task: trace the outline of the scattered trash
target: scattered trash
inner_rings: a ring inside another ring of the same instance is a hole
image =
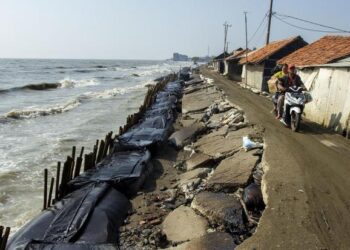
[[[250,140],[248,136],[244,136],[243,139],[243,148],[244,148],[246,152],[253,149],[258,148],[262,148],[263,146],[263,144]]]

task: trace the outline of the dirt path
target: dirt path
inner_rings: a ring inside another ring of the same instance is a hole
[[[213,79],[215,84],[226,92],[229,100],[244,109],[250,121],[257,124],[261,124],[265,129],[265,141],[267,145],[265,152],[265,160],[268,164],[269,169],[265,177],[267,185],[268,205],[262,217],[256,234],[240,245],[240,249],[350,249],[350,180],[350,142],[340,136],[325,131],[310,124],[303,123],[300,133],[293,133],[274,118],[270,112],[272,105],[270,101],[247,90],[241,88],[236,84],[209,70],[202,69],[202,74]]]

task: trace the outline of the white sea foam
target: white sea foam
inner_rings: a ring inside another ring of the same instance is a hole
[[[77,100],[71,100],[61,105],[60,104],[52,106],[44,107],[30,107],[23,109],[14,109],[6,113],[4,116],[8,118],[18,119],[29,118],[33,118],[41,116],[44,116],[66,112],[76,107],[80,104],[79,100],[75,99]]]
[[[76,80],[68,78],[66,78],[58,82],[61,84],[61,88],[68,88],[79,87],[83,87],[97,85],[100,83],[95,79],[86,79]]]

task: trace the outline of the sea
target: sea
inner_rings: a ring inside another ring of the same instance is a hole
[[[35,216],[39,214],[43,205],[44,168],[48,168],[53,176],[58,161],[64,161],[67,155],[71,154],[72,146],[76,146],[78,152],[83,145],[87,153],[91,151],[96,140],[101,139],[110,131],[117,133],[120,126],[125,124],[127,116],[137,111],[143,100],[149,84],[154,84],[156,79],[167,74],[179,71],[181,67],[192,66],[189,62],[131,60],[96,60],[0,59],[0,225],[11,227],[12,234]]]

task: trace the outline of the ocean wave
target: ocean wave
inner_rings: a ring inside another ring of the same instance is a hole
[[[130,92],[141,89],[145,88],[150,85],[155,84],[155,82],[153,81],[147,81],[145,83],[133,86],[122,88],[116,88],[110,89],[100,92],[88,92],[84,94],[79,97],[80,100],[84,100],[93,98],[96,99],[108,99],[114,97],[118,95],[123,95]]]
[[[43,116],[53,115],[63,113],[71,110],[75,108],[84,102],[93,99],[109,99],[114,97],[118,95],[123,95],[130,92],[144,88],[155,83],[154,81],[147,81],[145,83],[133,86],[122,88],[118,88],[108,89],[104,91],[100,92],[87,92],[78,96],[78,97],[63,104],[57,104],[52,106],[46,107],[30,107],[22,109],[14,109],[8,112],[2,116],[0,116],[0,123],[5,123],[10,121],[14,119],[18,120],[19,119],[28,119]]]
[[[3,94],[16,91],[31,90],[38,91],[42,91],[51,89],[64,88],[83,87],[88,86],[97,85],[100,83],[95,79],[87,79],[77,80],[66,78],[56,83],[48,83],[28,84],[23,86],[10,88],[6,89],[0,89],[0,94]]]
[[[28,90],[35,90],[39,91],[51,89],[55,89],[60,87],[61,85],[61,83],[40,83],[36,84],[30,84],[18,87],[11,88],[7,89],[2,89],[1,88],[0,93],[6,93],[15,91]]]
[[[4,115],[5,118],[20,119],[36,118],[37,117],[63,113],[75,108],[76,107],[81,104],[79,100],[75,99],[67,102],[61,105],[56,105],[49,107],[33,107],[20,110],[21,109],[14,109],[8,112]]]
[[[76,69],[78,70],[74,70],[74,72],[81,73],[90,73],[95,71],[95,70],[81,69]]]
[[[66,78],[58,82],[61,84],[61,88],[68,88],[81,87],[97,85],[100,83],[95,79],[88,79],[76,80],[68,78]]]

